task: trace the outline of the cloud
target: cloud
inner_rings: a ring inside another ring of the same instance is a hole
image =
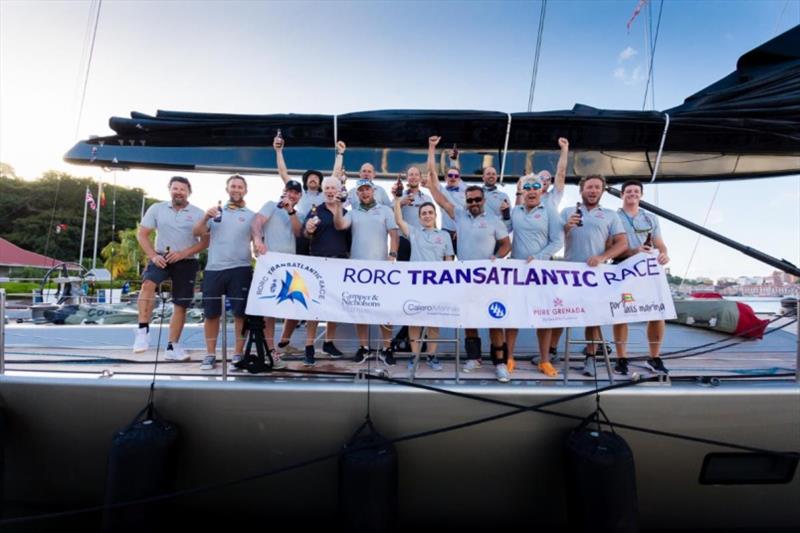
[[[618,57],[618,62],[623,62],[633,57],[638,54],[637,50],[629,46],[622,50]]]
[[[615,69],[614,70],[613,74],[614,78],[619,80],[624,81],[626,77],[625,68],[620,66]]]
[[[636,85],[645,81],[646,77],[645,71],[641,65],[637,65],[632,70],[628,71],[625,67],[621,66],[614,69],[613,76],[616,80],[620,81],[626,85]]]

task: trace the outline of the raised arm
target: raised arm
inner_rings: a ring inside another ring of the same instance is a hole
[[[208,221],[218,215],[218,209],[216,206],[211,208],[205,212],[203,217],[193,226],[192,231],[193,236],[198,237],[205,235],[210,233],[208,226]]]
[[[342,179],[344,175],[343,172],[343,157],[346,150],[346,145],[343,141],[339,140],[336,144],[336,152],[333,171],[333,176],[343,181]]]
[[[428,175],[427,186],[434,200],[451,218],[455,219],[455,207],[446,196],[442,193],[438,175],[435,169],[435,150],[441,138],[437,136],[433,136],[429,138],[428,157]]]
[[[254,244],[254,248],[257,255],[264,255],[267,251],[267,247],[263,240],[263,226],[268,221],[268,217],[258,212],[254,217],[251,223],[251,239]]]
[[[334,223],[334,227],[338,230],[344,230],[350,227],[351,223],[351,219],[342,213],[342,205],[340,201],[337,201],[334,210],[334,217],[333,221]]]
[[[569,141],[563,137],[559,137],[558,142],[560,149],[560,156],[557,165],[554,186],[555,190],[560,193],[564,191],[568,163]]]
[[[283,155],[283,149],[285,142],[283,138],[276,136],[273,140],[273,147],[275,151],[278,172],[285,185],[291,178]]]
[[[395,197],[393,204],[393,208],[394,212],[395,220],[400,230],[405,237],[410,237],[410,229],[407,223],[404,221],[402,213],[401,204],[402,199]]]

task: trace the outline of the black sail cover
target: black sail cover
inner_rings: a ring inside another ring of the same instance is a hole
[[[441,148],[459,147],[463,176],[476,177],[484,166],[493,165],[508,178],[547,168],[553,172],[558,155],[557,137],[570,139],[569,178],[600,172],[614,182],[632,178],[651,179],[662,139],[664,143],[657,181],[693,181],[781,176],[800,173],[800,25],[741,56],[734,72],[686,99],[682,105],[662,112],[648,111],[604,110],[578,104],[572,110],[522,113],[466,110],[382,110],[333,115],[287,114],[251,115],[159,111],[153,116],[133,111],[130,118],[111,117],[109,125],[117,134],[78,142],[64,157],[67,162],[121,168],[142,168],[216,172],[275,173],[276,164],[272,141],[279,128],[286,142],[285,156],[291,172],[300,173],[309,168],[325,170],[332,168],[335,138],[347,141],[346,168],[371,161],[380,176],[389,176],[425,162],[428,136],[441,135]]]

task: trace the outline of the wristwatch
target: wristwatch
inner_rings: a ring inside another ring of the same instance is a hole
[[[293,210],[288,212],[288,215],[291,216],[296,215],[296,211],[294,208]]]
[[[388,253],[389,257],[396,258],[397,256],[397,252],[391,251]]]

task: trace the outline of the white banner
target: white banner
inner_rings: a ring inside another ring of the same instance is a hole
[[[675,318],[676,314],[665,274],[655,255],[639,254],[618,265],[588,266],[582,263],[516,260],[435,262],[390,262],[319,258],[269,252],[258,257],[247,305],[247,314],[285,318],[369,324],[422,325],[467,328],[498,327],[570,327]]]

